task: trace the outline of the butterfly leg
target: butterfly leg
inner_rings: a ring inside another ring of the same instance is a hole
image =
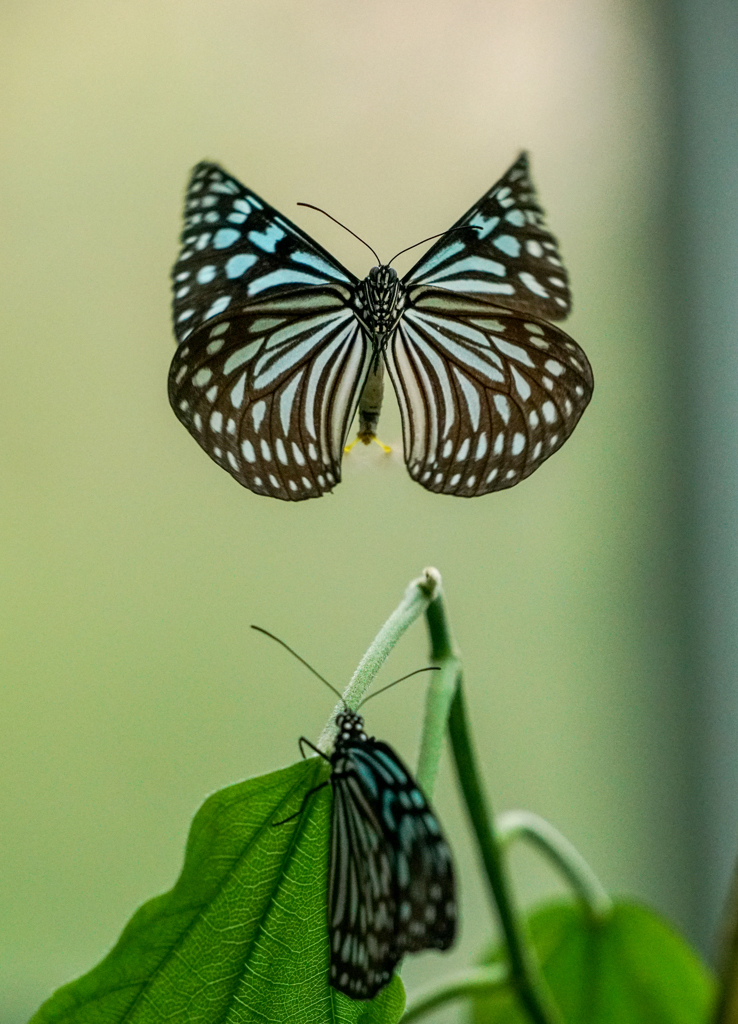
[[[382,443],[373,433],[364,433],[360,431],[354,441],[344,447],[344,451],[347,455],[355,446],[360,441],[366,445],[368,445],[373,441],[387,454],[391,453],[392,449],[391,447]]]
[[[278,827],[300,816],[303,811],[308,800],[312,795],[324,788],[329,784],[329,780],[326,780],[306,792],[299,808],[295,813],[277,822],[272,822],[272,827]]]
[[[299,742],[299,747],[302,758],[305,758],[305,753],[303,747],[303,743],[312,749],[312,750],[329,763],[331,763],[331,759],[321,751],[305,737],[300,737]]]

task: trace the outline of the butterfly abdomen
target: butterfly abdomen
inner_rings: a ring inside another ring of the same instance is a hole
[[[373,361],[368,374],[361,394],[359,406],[359,422],[357,439],[368,445],[375,438],[382,404],[384,389],[384,363],[378,359]]]

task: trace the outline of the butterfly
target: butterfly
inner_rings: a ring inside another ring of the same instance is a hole
[[[362,716],[347,708],[336,718],[338,732],[330,758],[302,736],[301,740],[332,765],[330,784],[333,791],[328,886],[328,920],[331,986],[354,999],[371,999],[389,983],[396,965],[405,953],[431,948],[445,950],[453,944],[457,918],[454,870],[451,853],[435,814],[407,766],[389,745],[365,734]],[[281,825],[299,815],[310,795],[329,784],[324,782],[305,793],[300,811],[275,825]]]
[[[298,743],[303,757],[305,744],[331,765],[331,778],[306,791],[298,811],[272,825],[280,826],[300,816],[312,795],[331,784],[333,792],[328,880],[328,923],[330,954],[329,984],[354,999],[371,999],[390,982],[395,967],[405,953],[429,948],[448,949],[455,939],[457,913],[452,855],[435,815],[409,769],[389,745],[365,734],[362,715],[348,707],[341,693],[283,640],[254,624],[251,628],[280,644],[340,698],[345,709],[336,716],[336,736],[330,757],[303,736]],[[414,671],[364,698],[361,704],[414,675],[439,669],[433,667]]]
[[[405,461],[411,477],[432,492],[471,497],[513,486],[531,474],[570,437],[594,390],[592,371],[582,348],[550,321],[567,317],[571,303],[568,281],[554,236],[548,231],[529,176],[527,156],[523,153],[504,175],[456,224],[440,237],[401,280],[390,265],[375,266],[361,282],[308,235],[214,163],[201,163],[193,170],[186,197],[182,249],[173,270],[173,320],[178,345],[169,373],[169,399],[175,414],[210,457],[252,492],[295,501],[322,496],[339,482],[345,442],[358,407],[358,438],[368,444],[376,434],[386,366],[400,405]]]

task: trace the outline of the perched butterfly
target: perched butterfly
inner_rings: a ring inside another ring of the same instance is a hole
[[[368,444],[375,435],[381,404],[385,363],[397,395],[402,416],[405,461],[411,476],[430,491],[469,497],[512,486],[535,471],[569,437],[592,395],[593,377],[586,355],[568,335],[547,321],[566,318],[570,310],[570,290],[554,236],[546,229],[523,153],[497,184],[427,251],[401,281],[390,265],[375,266],[361,282],[305,233],[215,164],[201,163],[194,170],[187,190],[183,247],[173,271],[175,333],[179,344],[169,374],[169,398],[175,413],[211,458],[251,491],[292,501],[320,496],[340,481],[344,444],[358,405],[360,438]]]
[[[333,793],[328,881],[328,927],[330,951],[330,985],[354,999],[371,999],[390,982],[395,967],[405,953],[434,948],[445,950],[454,942],[457,916],[454,873],[451,852],[433,811],[409,769],[390,746],[365,734],[362,715],[346,707],[336,718],[337,735],[330,758],[302,736],[299,749],[306,745],[331,764],[330,783]],[[336,689],[284,642],[260,627],[251,627],[279,642],[343,700]],[[298,811],[273,825],[283,825],[300,815],[311,795],[329,785],[327,780],[307,792]],[[374,697],[405,679],[407,675],[370,695]]]
[[[408,768],[390,746],[365,734],[362,715],[347,709],[337,716],[338,735],[329,759],[303,736],[299,744],[306,744],[332,764],[330,782],[333,792],[328,887],[328,924],[330,951],[330,985],[354,999],[371,999],[390,981],[395,967],[405,953],[431,948],[446,949],[453,945],[456,929],[455,881],[451,852],[435,815]],[[326,785],[327,781],[312,789],[305,798]]]

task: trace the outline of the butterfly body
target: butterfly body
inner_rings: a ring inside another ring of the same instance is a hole
[[[365,735],[362,716],[348,710],[337,717],[338,733],[331,759],[333,799],[328,895],[328,918],[331,985],[354,999],[370,999],[390,981],[394,968],[405,953],[429,948],[448,949],[454,941],[456,929],[455,882],[450,850],[434,814],[410,772],[390,746]]]
[[[323,495],[340,481],[344,446],[354,413],[359,409],[359,437],[368,442],[377,428],[385,365],[400,403],[405,461],[412,477],[430,491],[469,497],[512,486],[537,469],[569,437],[592,394],[592,373],[581,347],[549,321],[568,316],[571,293],[555,240],[545,227],[524,156],[400,279],[392,267],[379,265],[360,281],[309,236],[215,164],[200,164],[194,169],[187,194],[182,250],[173,270],[175,333],[179,344],[170,369],[169,398],[176,415],[212,459],[252,492],[295,501]]]

